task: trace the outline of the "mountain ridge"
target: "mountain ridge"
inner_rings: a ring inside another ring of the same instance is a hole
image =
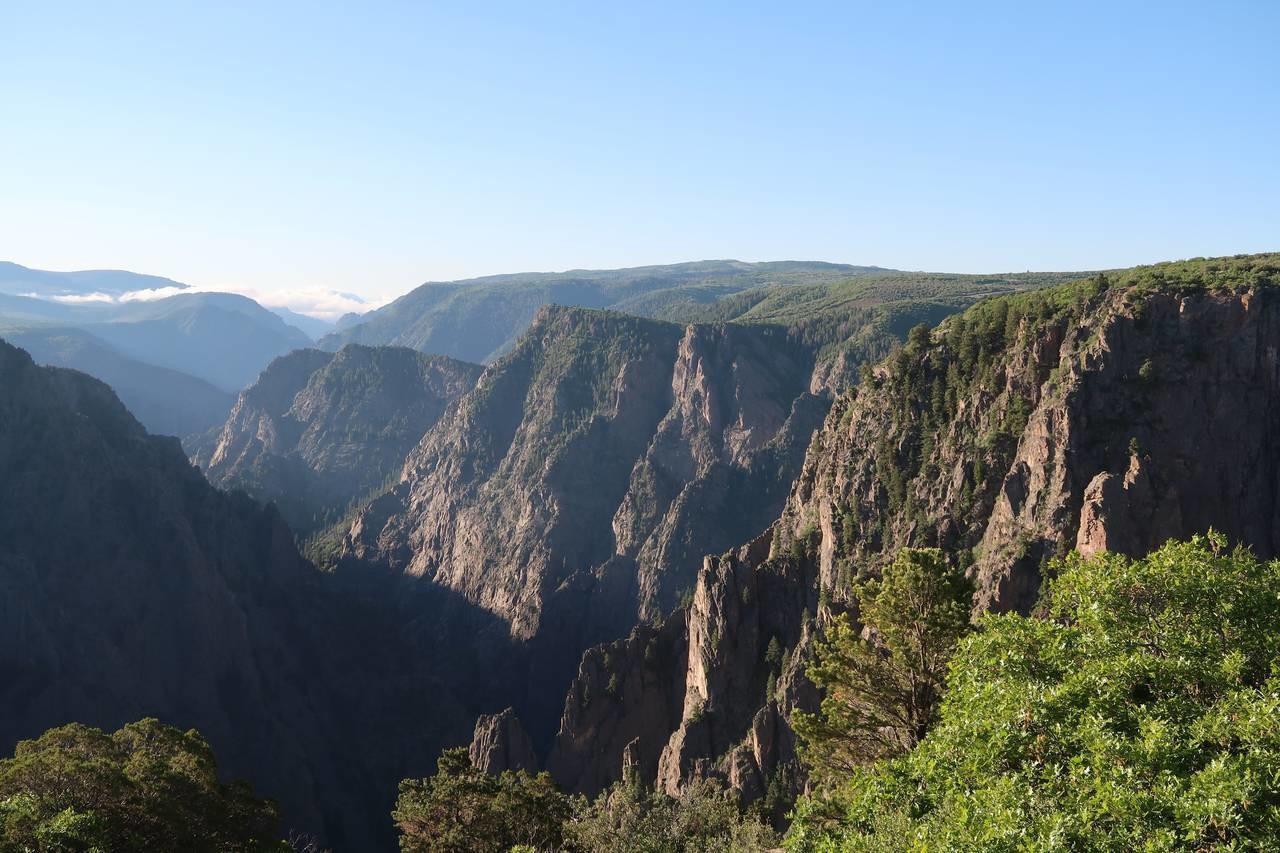
[[[410,454],[399,483],[358,513],[343,542],[341,563],[368,564],[442,585],[501,619],[535,657],[528,694],[512,697],[538,743],[546,744],[560,698],[545,685],[567,681],[585,644],[624,633],[647,615],[670,607],[693,581],[704,543],[733,542],[775,515],[826,401],[807,393],[808,355],[779,329],[691,327],[589,309],[547,306],[513,351],[485,370],[475,388],[452,405]]]
[[[358,322],[321,339],[321,346],[331,349],[345,342],[400,345],[488,364],[510,349],[543,304],[553,304],[602,309],[620,309],[628,299],[658,291],[692,295],[705,300],[777,280],[789,282],[838,279],[880,270],[876,267],[861,267],[821,262],[777,262],[701,261],[610,270],[573,270],[556,273],[515,273],[456,281],[425,283],[389,304],[362,316]]]
[[[14,331],[0,327],[0,338],[24,349],[40,364],[75,369],[93,376],[109,384],[131,412],[151,433],[183,437],[204,432],[225,419],[234,400],[230,394],[196,377],[175,370],[155,366],[129,358],[84,329],[37,326]]]

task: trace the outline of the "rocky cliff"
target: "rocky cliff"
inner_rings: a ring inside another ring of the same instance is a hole
[[[555,753],[577,756],[562,783],[587,789],[617,777],[620,752],[590,757],[582,746],[587,732],[625,725],[645,733],[643,755],[659,783],[671,790],[698,776],[719,775],[753,799],[779,784],[793,784],[799,771],[787,718],[792,707],[813,707],[818,697],[802,672],[813,635],[861,579],[874,574],[902,546],[940,546],[966,566],[976,581],[975,609],[1031,611],[1054,558],[1073,548],[1141,553],[1169,538],[1216,528],[1268,558],[1280,552],[1280,455],[1271,439],[1280,424],[1280,256],[1267,255],[1156,265],[1062,287],[986,301],[929,333],[918,332],[859,389],[837,401],[813,443],[781,517],[765,537],[724,557],[705,560],[691,605],[673,614],[687,655],[649,678],[659,684],[682,678],[683,708],[677,723],[644,705],[651,698],[580,697],[584,685],[600,682],[589,652],[567,700]],[[618,674],[639,666],[635,652],[611,663]]]
[[[560,697],[585,646],[623,635],[637,622],[669,610],[693,586],[703,553],[723,549],[763,529],[777,515],[827,403],[807,392],[813,354],[773,327],[681,326],[595,310],[546,308],[514,351],[487,370],[474,390],[448,411],[407,459],[401,483],[360,512],[344,543],[346,560],[376,564],[444,586],[508,623],[511,635],[535,649],[528,699],[520,714],[545,747],[559,712]]]
[[[402,465],[405,457],[451,402],[473,387],[482,368],[442,356],[430,356],[404,348],[349,345],[335,354],[312,349],[297,350],[273,361],[253,385],[241,393],[208,456],[196,458],[213,484],[226,488],[240,488],[257,499],[275,502],[295,530],[304,532],[331,521],[354,501],[385,483]]]
[[[386,819],[399,777],[428,771],[442,743],[463,738],[475,712],[452,698],[445,664],[416,650],[438,644],[440,636],[416,627],[414,637],[360,591],[337,588],[296,553],[291,532],[274,510],[212,488],[185,458],[177,440],[147,435],[105,384],[74,371],[36,366],[26,353],[0,341],[0,709],[0,753],[54,725],[77,721],[110,729],[148,715],[182,727],[196,727],[209,739],[230,774],[250,779],[258,790],[281,801],[290,826],[321,835],[340,849],[369,849],[392,838]],[[416,614],[433,613],[431,601],[416,601]],[[442,631],[463,631],[457,623],[440,625]]]

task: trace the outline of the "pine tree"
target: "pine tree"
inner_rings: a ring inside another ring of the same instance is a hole
[[[938,549],[904,549],[884,571],[880,580],[867,582],[854,591],[865,632],[857,629],[846,614],[834,620],[816,651],[816,660],[807,673],[826,693],[817,715],[796,712],[793,723],[802,743],[803,757],[818,781],[839,779],[865,763],[910,750],[923,738],[932,722],[944,688],[947,661],[969,626],[971,588],[960,570],[950,565]]]

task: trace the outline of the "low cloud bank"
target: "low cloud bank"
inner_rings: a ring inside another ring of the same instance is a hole
[[[201,292],[229,292],[246,296],[269,308],[286,308],[301,314],[333,322],[346,313],[366,313],[390,300],[368,300],[356,294],[323,289],[300,288],[276,290],[262,290],[251,288],[202,287],[162,287],[111,294],[100,292],[58,295],[47,297],[53,301],[66,304],[114,304],[141,301],[153,301],[184,293]],[[43,298],[37,294],[29,294],[34,298]]]

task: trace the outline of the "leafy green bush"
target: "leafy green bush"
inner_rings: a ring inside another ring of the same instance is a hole
[[[1245,550],[1227,551],[1221,538],[1213,534],[1184,543],[1171,543],[1139,561],[1108,554],[1067,558],[1048,592],[1049,620],[1007,615],[987,617],[956,652],[938,724],[912,753],[850,774],[836,790],[801,802],[787,843],[792,850],[1255,850],[1280,848],[1280,562],[1262,563]]]
[[[77,723],[49,730],[36,739],[19,743],[12,758],[0,761],[0,853],[35,851],[97,851],[119,853],[134,851],[176,850],[219,853],[290,850],[280,838],[278,813],[273,802],[256,798],[245,783],[219,783],[214,755],[207,742],[194,730],[183,732],[148,718],[125,726],[112,734]]]
[[[647,788],[633,773],[593,800],[561,794],[545,773],[534,776],[523,771],[490,775],[473,768],[464,749],[447,750],[441,757],[435,777],[403,781],[393,817],[401,831],[401,851],[456,851],[460,853],[505,853],[510,850],[563,851],[582,853],[720,851],[727,853],[764,850],[777,842],[773,832],[753,813],[743,813],[734,794],[715,781],[694,782],[677,798]]]
[[[503,853],[520,844],[537,849],[558,849],[562,841],[561,826],[570,816],[571,800],[554,786],[546,772],[535,776],[523,771],[507,771],[495,777],[473,767],[464,748],[448,749],[439,757],[437,775],[425,779],[401,781],[399,796],[392,817],[401,832],[400,847],[401,851],[455,851],[459,853]]]
[[[741,813],[734,794],[715,781],[698,781],[690,784],[677,799],[651,790],[633,777],[618,783],[593,801],[579,798],[573,819],[565,826],[566,849],[586,853],[744,853],[769,849],[776,842],[772,831],[753,814]]]

